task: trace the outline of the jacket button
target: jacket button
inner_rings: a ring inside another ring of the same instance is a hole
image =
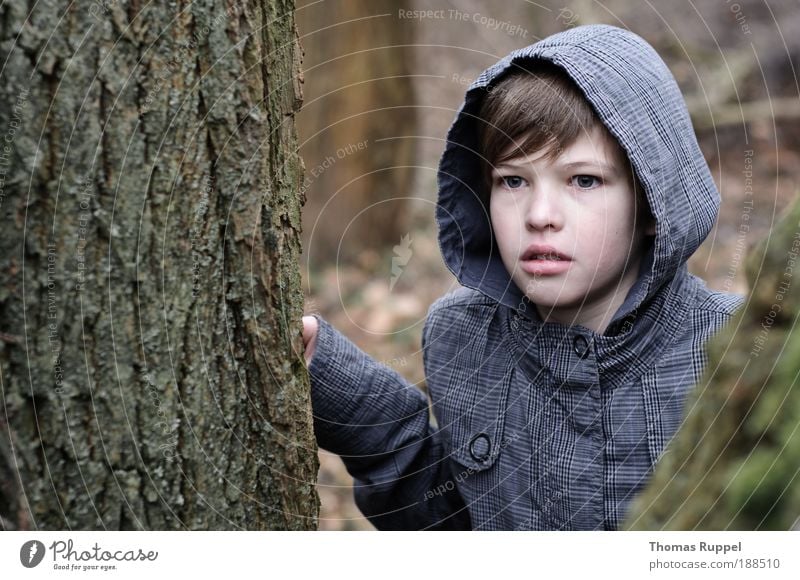
[[[582,335],[577,335],[573,341],[573,345],[574,351],[580,358],[585,359],[589,355],[590,349],[589,343],[587,339]]]
[[[470,456],[477,461],[483,462],[490,456],[490,440],[487,434],[483,433],[479,433],[472,438],[469,445]]]

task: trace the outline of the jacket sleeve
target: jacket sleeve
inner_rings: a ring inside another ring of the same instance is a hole
[[[372,359],[322,318],[318,316],[319,328],[315,350],[309,366],[315,434],[320,447],[341,456],[348,471],[353,477],[356,505],[374,526],[380,530],[471,529],[469,515],[456,486],[450,460],[445,456],[440,433],[430,422],[427,397],[396,372]]]

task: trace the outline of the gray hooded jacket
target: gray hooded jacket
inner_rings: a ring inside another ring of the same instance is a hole
[[[685,397],[706,367],[704,343],[727,322],[744,297],[713,292],[687,270],[686,261],[709,234],[718,213],[719,195],[697,143],[680,90],[659,55],[639,36],[615,27],[600,25],[573,28],[511,53],[486,71],[472,84],[449,132],[439,169],[438,238],[444,261],[463,286],[432,304],[423,332],[424,366],[434,419],[430,421],[427,397],[394,371],[372,360],[321,318],[316,350],[310,365],[315,430],[320,446],[341,456],[355,481],[356,504],[378,529],[561,529],[578,530],[617,529],[632,498],[644,486],[655,464],[682,421]],[[475,117],[488,87],[507,71],[527,59],[542,59],[562,67],[580,88],[604,124],[624,148],[644,189],[657,226],[656,236],[636,283],[605,333],[543,321],[504,268],[492,237],[489,219],[473,189],[480,181]]]

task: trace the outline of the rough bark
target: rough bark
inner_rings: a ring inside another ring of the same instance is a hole
[[[318,466],[300,328],[302,301],[299,273],[302,164],[296,154],[294,114],[301,104],[300,54],[291,0],[198,0],[175,3],[51,0],[36,3],[28,15],[28,3],[6,2],[0,9],[3,103],[23,103],[0,110],[0,131],[17,124],[7,153],[0,211],[0,380],[0,515],[5,529],[316,529],[319,503],[314,485]]]
[[[719,530],[775,530],[800,529],[800,399],[798,388],[800,377],[800,333],[798,329],[800,300],[800,202],[797,202],[765,240],[750,252],[747,263],[747,276],[752,290],[744,307],[708,345],[709,362],[705,376],[688,401],[686,420],[660,460],[646,489],[632,505],[627,524],[628,529]]]

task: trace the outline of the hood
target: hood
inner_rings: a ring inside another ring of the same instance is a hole
[[[505,268],[493,239],[490,220],[475,188],[481,183],[477,116],[488,87],[506,72],[528,59],[545,60],[562,68],[579,87],[601,120],[625,151],[645,191],[651,212],[656,220],[656,236],[649,253],[642,262],[639,278],[613,319],[612,324],[648,301],[667,282],[687,273],[686,262],[708,235],[716,219],[719,206],[719,195],[699,146],[679,87],[665,64],[652,47],[640,37],[626,30],[606,25],[588,25],[570,29],[513,52],[482,73],[469,88],[447,136],[447,142],[438,170],[439,199],[436,211],[440,247],[445,263],[462,285],[474,289],[536,321],[540,321],[535,308],[518,308],[528,300],[512,280]]]

